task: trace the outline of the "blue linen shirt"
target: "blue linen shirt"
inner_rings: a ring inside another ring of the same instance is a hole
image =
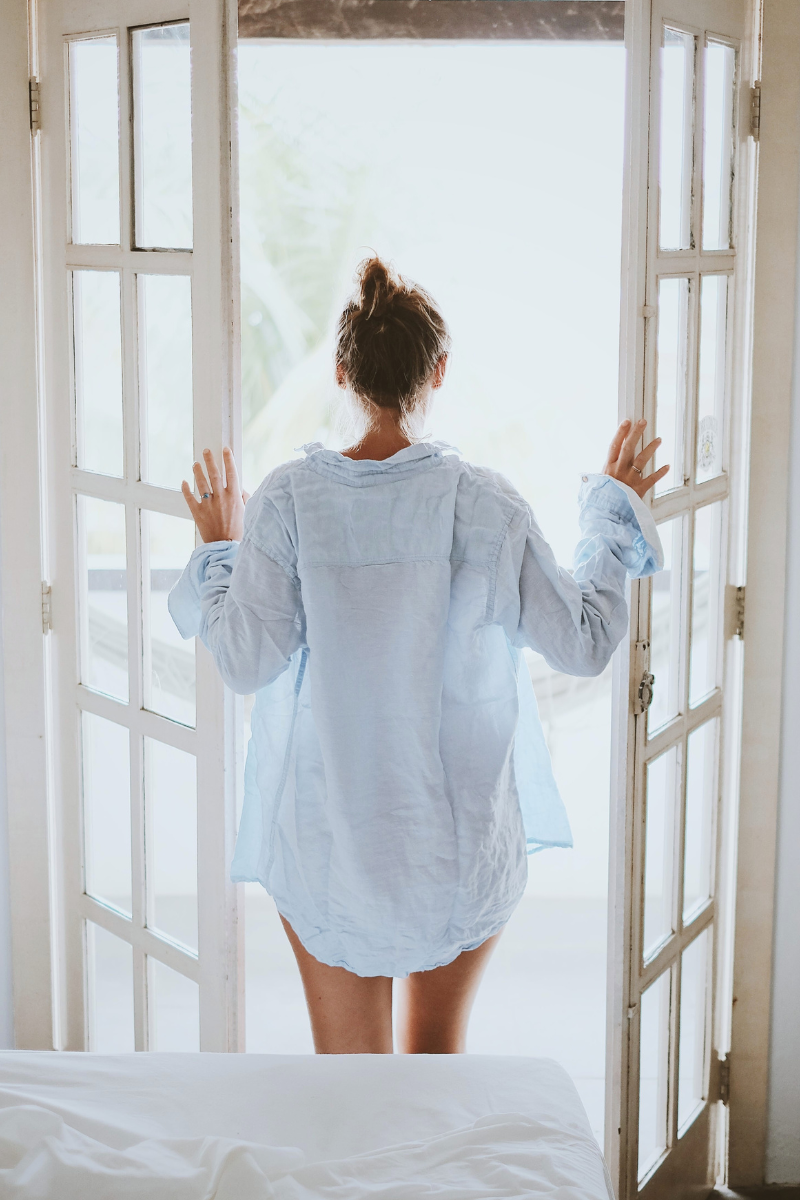
[[[527,875],[526,851],[573,844],[568,821],[554,779],[522,650],[530,646],[558,671],[587,677],[601,673],[627,628],[626,578],[653,574],[664,562],[650,510],[631,489],[605,475],[585,476],[580,495],[582,537],[571,573],[559,567],[526,502],[501,475],[464,461],[440,443],[416,443],[384,461],[352,460],[315,443],[303,448],[306,456],[273,470],[247,504],[243,540],[199,545],[169,598],[170,612],[183,638],[199,635],[212,654],[225,683],[238,693],[256,693],[245,773],[245,797],[232,871],[233,881],[260,881],[313,957],[363,976],[401,976],[445,964],[503,928],[524,892]]]

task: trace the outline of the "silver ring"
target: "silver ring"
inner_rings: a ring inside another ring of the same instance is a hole
[[[633,470],[634,470],[641,475],[639,476],[643,478],[643,473],[640,468],[638,468],[635,464],[631,464]]]
[[[211,494],[207,493],[204,493],[202,497],[203,500],[211,498]]]

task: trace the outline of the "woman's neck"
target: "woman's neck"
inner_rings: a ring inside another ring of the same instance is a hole
[[[381,461],[389,458],[412,443],[400,429],[395,410],[377,407],[370,429],[357,445],[342,451],[343,455],[354,460],[366,460]]]

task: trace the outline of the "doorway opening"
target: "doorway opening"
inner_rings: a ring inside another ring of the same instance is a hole
[[[582,472],[598,469],[617,417],[624,59],[622,40],[368,40],[295,37],[243,38],[238,51],[242,274],[243,466],[248,491],[306,441],[343,446],[332,367],[332,333],[358,262],[374,250],[432,292],[451,326],[453,349],[447,379],[432,413],[429,434],[456,446],[466,458],[503,472],[529,501],[561,564],[569,565],[579,535],[576,496]],[[545,731],[573,829],[575,849],[546,851],[530,859],[528,891],[504,935],[476,1001],[468,1045],[470,1052],[553,1056],[575,1079],[599,1141],[603,1133],[611,673],[591,681],[558,675],[532,652],[528,659]],[[246,886],[247,1050],[265,1052],[312,1052],[300,978],[270,898],[254,883]]]

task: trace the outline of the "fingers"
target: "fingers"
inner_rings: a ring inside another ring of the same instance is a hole
[[[200,462],[195,461],[192,468],[197,489],[200,496],[211,490]]]
[[[639,469],[643,468],[655,454],[661,444],[661,438],[656,438],[645,447],[636,457],[633,464]]]
[[[181,490],[192,515],[192,517],[196,519],[200,506],[194,496],[190,485],[184,480],[181,485]]]
[[[241,489],[236,465],[234,455],[229,447],[223,448],[223,460],[225,469],[226,483],[227,488],[237,497],[241,493]]]
[[[630,421],[626,419],[619,426],[610,444],[608,452],[608,462],[611,463],[615,462],[619,456],[619,453],[630,425]]]
[[[631,425],[628,433],[624,440],[621,451],[620,456],[624,462],[632,463],[635,453],[636,445],[644,430],[647,424],[646,420],[641,419]]]
[[[212,492],[217,493],[222,490],[223,485],[221,473],[214,456],[211,450],[207,448],[203,450],[203,457],[208,478],[211,484],[211,488]]]
[[[640,486],[639,495],[643,495],[666,475],[670,468],[668,463],[655,472],[645,478]]]

